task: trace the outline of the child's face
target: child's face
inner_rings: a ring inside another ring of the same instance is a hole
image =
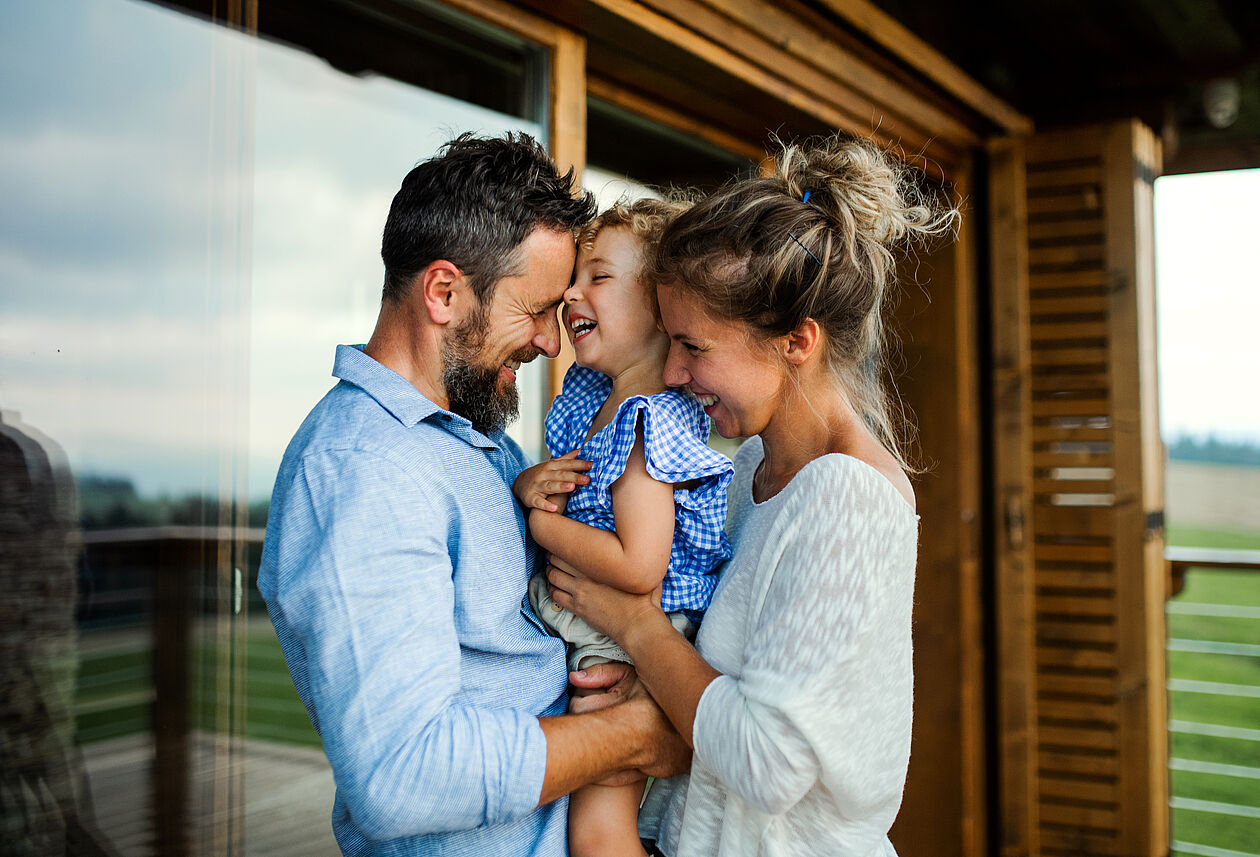
[[[574,282],[564,294],[563,323],[576,352],[576,360],[582,366],[614,376],[643,361],[660,358],[667,338],[659,326],[640,278],[642,243],[627,227],[613,226],[602,229],[596,236],[589,249],[579,248]]]

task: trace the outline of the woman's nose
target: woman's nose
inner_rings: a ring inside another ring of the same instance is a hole
[[[676,387],[682,386],[690,381],[690,375],[686,370],[680,353],[681,347],[677,342],[671,342],[663,372],[663,381],[667,386]]]

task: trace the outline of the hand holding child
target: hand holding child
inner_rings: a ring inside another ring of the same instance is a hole
[[[554,458],[523,470],[513,484],[513,492],[524,507],[551,512],[563,511],[551,495],[564,495],[573,492],[577,485],[587,485],[591,478],[584,473],[591,468],[593,462],[577,459],[580,450],[574,450],[558,458]]]

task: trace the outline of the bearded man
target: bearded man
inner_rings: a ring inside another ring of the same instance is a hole
[[[538,558],[510,486],[529,461],[502,430],[517,411],[516,373],[522,363],[559,353],[558,305],[571,277],[575,250],[572,230],[594,214],[589,193],[573,198],[573,173],[561,177],[545,151],[527,135],[494,139],[460,136],[408,174],[391,206],[383,237],[385,284],[377,325],[366,347],[338,346],[333,375],[341,380],[309,414],[286,450],[272,497],[259,581],[297,688],[331,762],[337,787],[332,824],[344,854],[564,855],[568,791],[628,771],[665,777],[686,769],[688,752],[649,697],[636,691],[628,674],[611,693],[626,701],[593,712],[565,715],[565,644],[541,630],[524,597]]]

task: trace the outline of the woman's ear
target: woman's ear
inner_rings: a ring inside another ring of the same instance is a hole
[[[790,365],[800,366],[810,359],[818,350],[821,344],[822,332],[821,327],[815,319],[807,318],[795,329],[787,334],[783,340],[784,356]]]
[[[413,288],[419,291],[426,312],[432,322],[443,325],[450,323],[454,316],[456,305],[468,288],[462,271],[452,263],[443,259],[432,261],[419,275]]]

